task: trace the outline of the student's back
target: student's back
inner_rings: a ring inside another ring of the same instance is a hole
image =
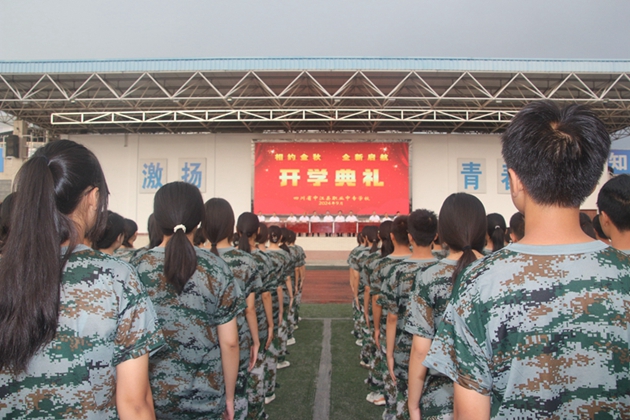
[[[630,306],[630,258],[583,233],[579,223],[579,206],[596,186],[607,158],[610,141],[604,125],[589,111],[582,107],[572,106],[560,110],[551,102],[538,102],[525,107],[514,119],[503,137],[503,153],[510,176],[513,201],[527,222],[523,239],[475,263],[463,273],[425,363],[455,380],[455,410],[468,418],[627,418],[630,414],[630,396],[628,392],[630,377],[628,310]]]

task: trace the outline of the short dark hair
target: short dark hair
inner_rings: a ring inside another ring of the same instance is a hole
[[[412,212],[408,217],[408,231],[417,245],[421,247],[426,247],[431,245],[437,233],[438,221],[436,214],[429,210],[423,209],[419,209]]]
[[[599,210],[605,212],[615,226],[620,231],[625,231],[630,230],[630,175],[626,174],[621,174],[607,181],[600,190],[598,196],[597,205]]]
[[[391,233],[393,234],[396,241],[399,245],[407,246],[409,245],[408,232],[408,216],[399,216],[392,222],[392,228]]]
[[[610,137],[603,122],[587,107],[580,105],[570,105],[562,109],[550,101],[538,101],[526,105],[512,120],[502,137],[502,154],[507,166],[517,174],[532,199],[539,204],[566,207],[578,207],[591,193],[599,180],[608,157],[611,142]]]
[[[582,212],[581,211],[579,215],[580,225],[582,231],[593,239],[598,239],[596,238],[596,234],[591,218],[586,213]]]
[[[510,227],[512,232],[516,236],[517,240],[521,240],[524,236],[525,232],[525,223],[523,214],[519,212],[515,212],[510,219]]]

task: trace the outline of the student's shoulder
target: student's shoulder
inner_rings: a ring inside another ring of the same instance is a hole
[[[84,245],[78,245],[71,255],[67,263],[69,268],[73,268],[81,270],[97,270],[100,272],[122,272],[135,271],[134,267],[125,261],[119,258],[88,247]]]

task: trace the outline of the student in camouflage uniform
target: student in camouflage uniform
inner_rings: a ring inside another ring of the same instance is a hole
[[[409,240],[413,247],[412,255],[395,267],[381,287],[381,294],[388,312],[387,318],[386,333],[387,366],[390,377],[394,381],[395,389],[390,389],[388,393],[395,393],[389,397],[396,401],[396,419],[409,419],[409,412],[407,406],[407,386],[409,362],[409,355],[411,350],[412,336],[404,330],[405,319],[411,291],[417,274],[428,266],[438,261],[432,256],[431,245],[437,233],[437,216],[433,212],[426,210],[416,210],[409,215],[408,224]]]
[[[513,118],[502,138],[502,151],[508,170],[512,200],[525,217],[525,236],[516,244],[512,244],[468,267],[459,278],[425,364],[455,380],[454,401],[456,411],[465,418],[630,418],[630,374],[628,309],[630,305],[630,257],[599,241],[594,241],[581,230],[579,222],[579,206],[596,186],[608,157],[610,141],[606,127],[593,112],[582,106],[571,105],[561,110],[553,103],[544,101],[529,104]]]
[[[301,304],[302,292],[305,279],[306,275],[306,255],[304,249],[299,245],[295,243],[296,236],[295,232],[292,232],[292,245],[296,248],[298,256],[298,263],[295,265],[298,269],[299,278],[298,282],[294,286],[294,316],[293,314],[294,322],[294,329],[297,329],[297,325],[300,319],[299,312]]]
[[[392,223],[388,238],[394,249],[392,253],[380,259],[373,273],[371,284],[371,290],[374,310],[375,340],[377,347],[375,362],[375,374],[379,375],[383,383],[383,392],[386,408],[383,416],[383,420],[393,420],[396,416],[396,397],[397,393],[394,380],[389,374],[386,355],[387,351],[386,329],[388,312],[387,307],[387,302],[382,294],[382,286],[392,274],[398,265],[411,256],[409,245],[407,225],[408,216],[398,215]],[[383,238],[386,234],[380,233],[381,239],[385,242]],[[378,399],[373,402],[378,405]]]
[[[96,157],[82,145],[66,140],[58,140],[41,147],[21,168],[16,177],[17,186],[13,210],[20,218],[15,218],[0,264],[0,411],[0,418],[154,419],[148,375],[149,355],[164,344],[153,306],[131,266],[79,243],[96,241],[105,226],[108,191],[103,173]]]
[[[256,240],[260,224],[258,217],[249,211],[240,215],[237,222],[238,247],[241,251],[251,253],[262,281],[262,285],[256,293],[255,305],[258,324],[258,334],[260,346],[254,367],[249,371],[248,394],[248,414],[247,418],[257,420],[266,418],[264,407],[266,393],[265,386],[265,378],[266,352],[270,345],[273,337],[273,314],[271,293],[269,291],[269,284],[273,267],[271,262],[265,253],[256,248]]]
[[[128,262],[136,251],[137,251],[134,247],[134,242],[137,238],[137,233],[138,227],[134,220],[124,218],[123,232],[124,236],[123,237],[122,246],[116,250],[114,256],[124,261]]]
[[[289,245],[291,231],[286,228],[281,228],[282,242],[279,247],[288,253],[289,256],[287,268],[287,274],[291,280],[290,283],[283,283],[283,326],[281,336],[282,343],[281,354],[282,361],[286,359],[287,347],[290,340],[295,345],[295,340],[293,337],[292,325],[290,320],[293,314],[295,291],[294,285],[297,285],[297,254],[291,252]],[[291,300],[289,297],[289,292],[288,287],[291,287]]]
[[[260,346],[256,305],[256,293],[260,293],[262,282],[254,258],[248,253],[234,248],[231,244],[234,231],[234,215],[231,205],[225,200],[221,198],[212,198],[205,203],[205,218],[202,224],[202,230],[211,247],[210,252],[222,258],[228,265],[246,301],[246,310],[237,316],[237,322],[239,334],[240,356],[240,362],[235,394],[235,420],[244,420],[248,415],[249,396],[253,392],[248,389],[249,373],[255,365]]]
[[[451,379],[433,371],[429,371],[422,365],[450,297],[454,281],[462,270],[469,264],[482,256],[481,252],[486,242],[486,218],[484,206],[476,197],[463,193],[448,196],[441,209],[439,219],[439,236],[444,246],[450,249],[449,255],[418,272],[414,282],[404,325],[407,334],[412,337],[408,368],[408,412],[411,420],[449,418],[453,416],[453,385]]]
[[[122,243],[123,238],[124,218],[115,212],[108,211],[107,221],[105,231],[100,235],[99,239],[92,244],[92,248],[109,255],[115,256],[115,251],[119,248]]]
[[[364,234],[360,233],[357,236],[357,240],[358,244],[349,254],[347,261],[349,268],[349,282],[353,296],[352,306],[353,312],[353,334],[357,339],[357,343],[362,343],[363,334],[362,333],[362,319],[364,319],[361,310],[361,306],[359,302],[359,275],[360,277],[359,271],[358,260],[359,256],[369,249],[365,244]]]
[[[151,358],[150,378],[157,418],[184,419],[195,418],[219,418],[225,413],[228,419],[234,417],[234,399],[239,363],[239,343],[236,317],[245,307],[244,298],[226,263],[215,255],[194,247],[192,243],[196,228],[205,215],[201,194],[195,186],[182,182],[174,182],[165,185],[157,191],[154,201],[154,214],[156,223],[161,229],[164,235],[163,243],[141,255],[134,256],[131,262],[136,268],[154,304],[168,345],[166,349]]]
[[[294,297],[293,304],[290,309],[288,319],[288,339],[287,344],[295,344],[295,339],[293,335],[295,329],[297,329],[299,304],[301,303],[301,291],[302,277],[305,272],[305,255],[303,249],[294,244],[297,236],[294,231],[287,229],[288,238],[286,243],[289,249],[289,252],[295,264],[295,269],[292,277],[293,295]]]
[[[612,246],[630,255],[630,175],[626,174],[621,174],[611,179],[604,184],[599,192],[597,204],[600,212],[600,225],[606,237],[610,239]]]

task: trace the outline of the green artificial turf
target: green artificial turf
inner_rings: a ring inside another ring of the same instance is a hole
[[[353,320],[334,320],[332,324],[332,336],[331,340],[332,360],[333,367],[332,372],[331,399],[330,420],[380,419],[385,407],[377,407],[365,400],[365,398],[369,392],[368,388],[364,381],[367,377],[368,371],[359,365],[360,348],[355,344],[356,338],[351,333],[353,326]]]
[[[352,319],[352,305],[349,303],[343,303],[339,304],[300,304],[300,317],[305,318],[345,318]]]
[[[291,362],[291,366],[278,371],[277,382],[281,385],[276,390],[276,400],[267,405],[265,409],[271,420],[300,420],[312,418],[317,379],[322,346],[323,326],[323,320],[305,320],[299,322],[299,329],[293,333],[297,344],[287,347],[290,353],[286,359]]]

